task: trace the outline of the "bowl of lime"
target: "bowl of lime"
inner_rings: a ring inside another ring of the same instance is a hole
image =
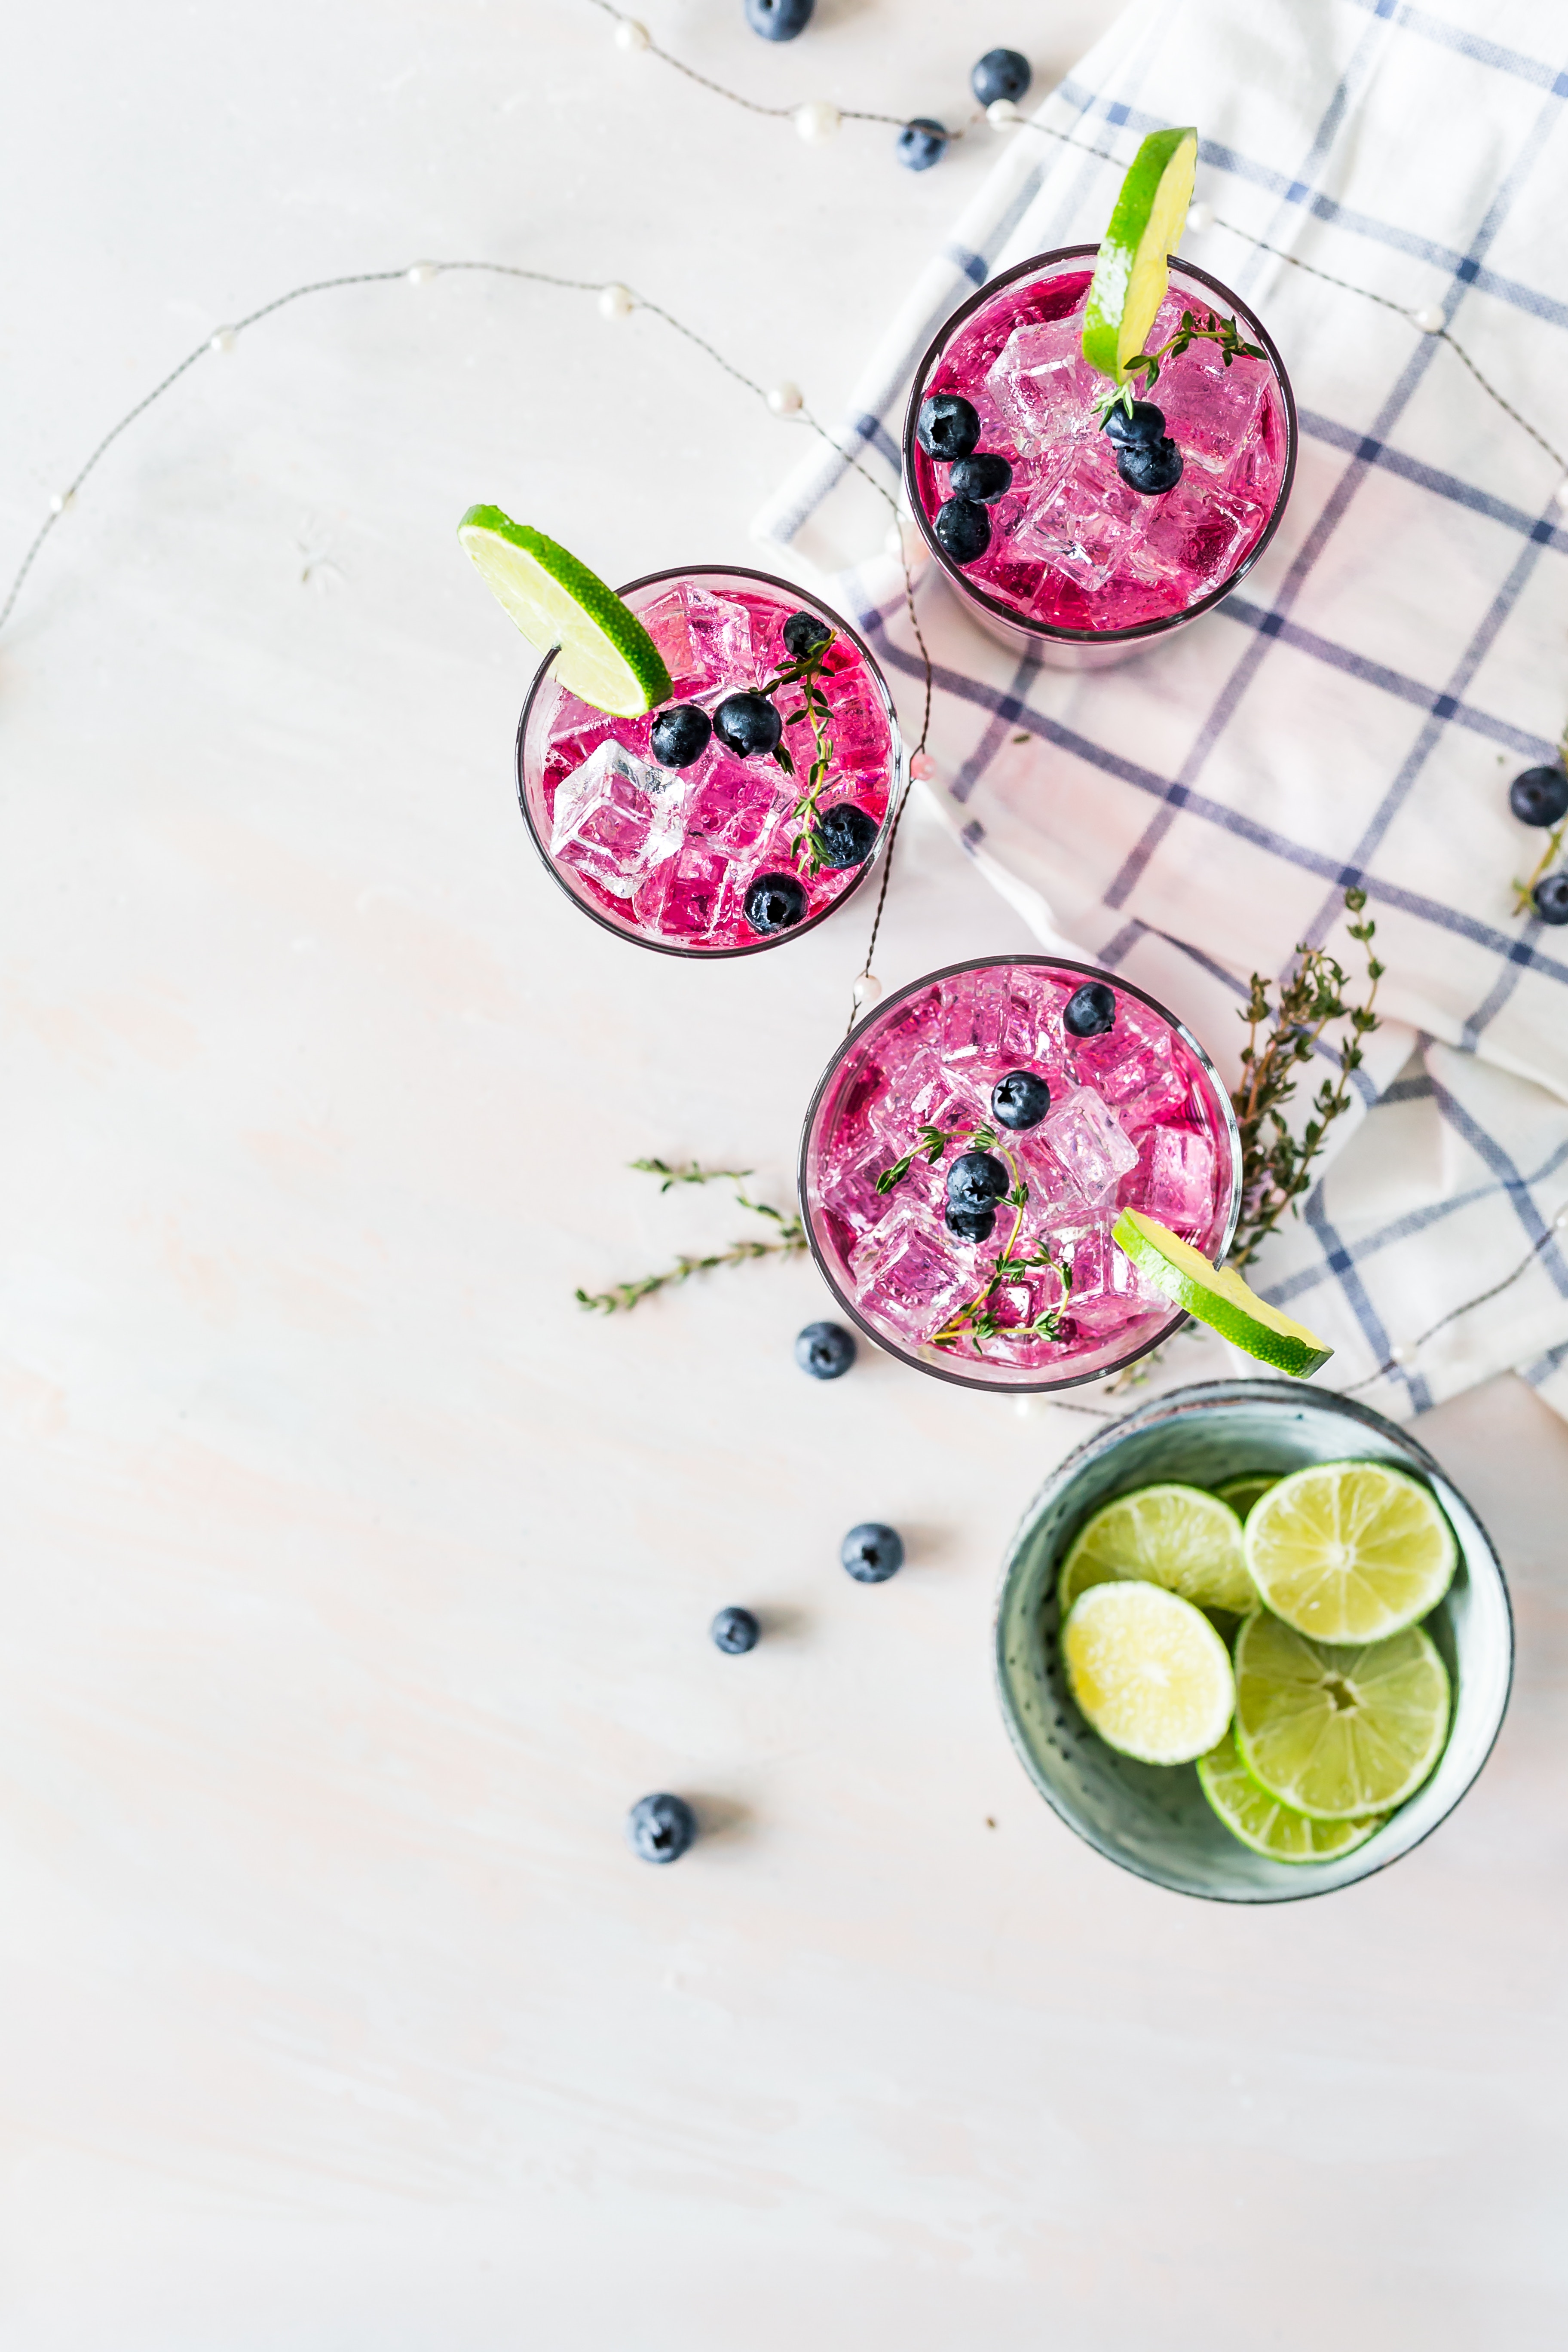
[[[1170,1890],[1225,1902],[1269,1903],[1331,1892],[1390,1864],[1431,1833],[1473,1784],[1493,1746],[1507,1704],[1512,1673],[1512,1623],[1503,1572],[1484,1527],[1431,1456],[1402,1429],[1355,1402],[1288,1380],[1210,1382],[1149,1402],[1087,1441],[1056,1470],[1024,1517],[1005,1565],[996,1623],[996,1669],[1003,1716],[1026,1772],[1058,1815],[1108,1859]]]

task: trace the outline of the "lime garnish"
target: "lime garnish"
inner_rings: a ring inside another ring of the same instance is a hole
[[[1081,351],[1088,362],[1120,384],[1125,378],[1127,361],[1141,352],[1169,286],[1168,257],[1178,243],[1192,197],[1197,153],[1197,130],[1186,127],[1154,131],[1145,138],[1127,173],[1100,246],[1085,308]]]
[[[1356,1820],[1319,1821],[1286,1806],[1251,1776],[1238,1752],[1233,1727],[1216,1746],[1197,1761],[1197,1772],[1205,1798],[1227,1831],[1253,1851],[1285,1864],[1307,1864],[1336,1858],[1366,1843],[1386,1818],[1379,1812]]]
[[[672,685],[662,656],[640,621],[606,584],[559,544],[530,526],[515,523],[494,505],[470,507],[458,525],[459,539],[491,590],[524,636],[542,654],[558,646],[554,675],[568,690],[600,711],[620,718],[637,717],[671,698]]]
[[[1331,1645],[1311,1640],[1263,1610],[1243,1622],[1236,1647],[1236,1734],[1242,1760],[1266,1790],[1296,1811],[1321,1820],[1356,1820],[1394,1808],[1413,1794],[1430,1773],[1446,1742],[1450,1685],[1444,1664],[1427,1633],[1414,1625],[1387,1640],[1363,1645]]]
[[[1110,1502],[1088,1522],[1068,1552],[1058,1578],[1058,1604],[1064,1617],[1089,1586],[1114,1580],[1142,1580],[1157,1584],[1200,1607],[1246,1612],[1258,1605],[1258,1593],[1246,1564],[1237,1515],[1215,1496],[1194,1487],[1169,1483],[1143,1488]]]
[[[1138,1268],[1164,1296],[1253,1357],[1283,1372],[1304,1379],[1328,1361],[1333,1351],[1309,1330],[1258,1297],[1235,1270],[1215,1268],[1192,1245],[1142,1212],[1126,1208],[1112,1228],[1112,1237]]]
[[[1352,1643],[1383,1640],[1424,1617],[1447,1591],[1458,1558],[1453,1530],[1428,1489],[1405,1473],[1380,1461],[1351,1461],[1311,1465],[1281,1480],[1249,1516],[1244,1538],[1247,1557],[1265,1605],[1289,1624],[1321,1642]]]
[[[1212,1491],[1244,1521],[1258,1500],[1278,1482],[1280,1474],[1244,1474],[1221,1483]]]
[[[1230,1720],[1236,1696],[1230,1660],[1221,1637],[1198,1608],[1152,1582],[1119,1580],[1096,1583],[1079,1596],[1061,1632],[1061,1654],[1073,1696],[1089,1726],[1114,1749],[1149,1764],[1170,1765],[1192,1761],[1215,1745]]]

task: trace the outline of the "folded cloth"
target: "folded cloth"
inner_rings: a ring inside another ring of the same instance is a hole
[[[933,791],[966,847],[1040,936],[1122,972],[1183,1013],[1234,1078],[1248,975],[1281,972],[1299,940],[1325,943],[1355,972],[1342,893],[1364,888],[1386,971],[1353,1112],[1331,1128],[1322,1179],[1259,1257],[1253,1278],[1337,1349],[1320,1380],[1406,1416],[1510,1366],[1568,1412],[1568,934],[1516,913],[1513,885],[1545,843],[1510,816],[1506,788],[1519,769],[1553,761],[1568,707],[1568,513],[1557,499],[1565,468],[1518,419],[1554,436],[1568,324],[1568,247],[1559,222],[1568,161],[1568,23],[1530,0],[1141,0],[1008,141],[992,174],[879,342],[836,436],[864,473],[827,448],[798,467],[755,526],[778,557],[830,575],[894,677],[906,716],[918,712],[921,675],[887,540],[888,509],[864,478],[897,490],[901,423],[914,366],[943,319],[992,274],[1033,253],[1099,237],[1126,165],[1149,129],[1194,121],[1202,131],[1197,194],[1218,216],[1182,248],[1258,310],[1283,353],[1301,411],[1299,471],[1279,533],[1236,594],[1177,638],[1110,672],[1068,674],[1022,659],[973,625],[931,568],[917,574],[916,598],[935,668]],[[1422,316],[1446,325],[1517,419]]]

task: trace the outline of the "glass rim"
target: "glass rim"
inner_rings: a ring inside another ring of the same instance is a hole
[[[883,857],[904,765],[905,751],[897,709],[887,678],[865,638],[832,605],[795,583],[752,567],[731,563],[676,565],[640,575],[614,591],[622,599],[661,583],[721,577],[760,583],[800,597],[858,648],[880,692],[889,717],[892,745],[888,804],[873,851],[856,872],[849,887],[802,922],[784,931],[728,948],[708,948],[647,936],[622,923],[574,887],[543,839],[529,803],[525,749],[530,721],[559,649],[553,646],[541,660],[525,697],[515,738],[514,761],[519,806],[532,844],[548,874],[574,907],[611,935],[635,947],[683,959],[715,962],[769,951],[802,937],[840,911]]]
[[[827,1088],[857,1044],[875,1024],[897,1005],[931,986],[964,971],[1026,966],[1080,974],[1087,980],[1100,980],[1144,1004],[1168,1024],[1202,1066],[1223,1108],[1232,1156],[1230,1202],[1215,1265],[1224,1264],[1239,1223],[1242,1192],[1242,1150],[1235,1108],[1208,1052],[1184,1023],[1148,992],[1106,970],[1071,958],[1027,952],[968,959],[926,972],[872,1008],[844,1038],[816,1086],[804,1121],[797,1166],[797,1190],[803,1223],[811,1255],[834,1299],[874,1345],[917,1370],[953,1385],[1000,1393],[1030,1394],[1084,1385],[1111,1377],[1169,1339],[1188,1318],[1186,1310],[1174,1307],[1152,1337],[1096,1370],[1038,1379],[980,1379],[929,1360],[876,1326],[846,1294],[818,1242],[806,1189],[807,1163],[815,1124]]]
[[[1252,569],[1277,532],[1293,484],[1299,452],[1299,421],[1292,386],[1277,345],[1251,309],[1216,277],[1178,256],[1167,256],[1169,265],[1219,294],[1242,316],[1264,348],[1284,398],[1287,429],[1286,462],[1271,512],[1253,548],[1221,585],[1180,611],[1114,629],[1076,629],[1038,620],[984,591],[942,550],[919,498],[914,467],[915,425],[926,380],[961,325],[1007,286],[1061,263],[1097,257],[1099,244],[1086,244],[1035,254],[985,282],[943,321],[917,365],[906,413],[901,446],[904,482],[914,518],[927,547],[943,574],[962,593],[1009,625],[1045,643],[1121,646],[1154,641],[1213,609]]]

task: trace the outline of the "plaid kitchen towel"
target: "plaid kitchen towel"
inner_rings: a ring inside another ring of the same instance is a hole
[[[937,574],[922,572],[916,595],[935,667],[934,792],[965,846],[1041,937],[1121,971],[1182,1013],[1234,1076],[1247,974],[1281,971],[1299,940],[1328,943],[1355,970],[1342,900],[1351,883],[1366,890],[1386,971],[1355,1114],[1338,1124],[1325,1177],[1259,1260],[1258,1286],[1335,1345],[1321,1381],[1406,1416],[1510,1366],[1568,1413],[1568,933],[1516,914],[1512,884],[1542,845],[1510,815],[1506,785],[1522,766],[1552,761],[1568,709],[1568,513],[1556,499],[1564,468],[1486,394],[1455,348],[1412,318],[1430,309],[1521,417],[1560,440],[1568,277],[1560,212],[1568,175],[1568,13],[1521,0],[1140,0],[1004,147],[994,171],[877,347],[837,438],[890,489],[911,371],[942,320],[991,275],[1034,252],[1099,236],[1126,164],[1149,129],[1194,121],[1202,132],[1196,195],[1217,217],[1182,247],[1258,310],[1283,352],[1300,407],[1301,446],[1293,497],[1274,542],[1235,595],[1178,639],[1109,673],[1068,674],[1018,658],[968,622]],[[882,505],[841,457],[828,450],[801,465],[756,525],[777,557],[832,577],[915,716],[921,680]]]

